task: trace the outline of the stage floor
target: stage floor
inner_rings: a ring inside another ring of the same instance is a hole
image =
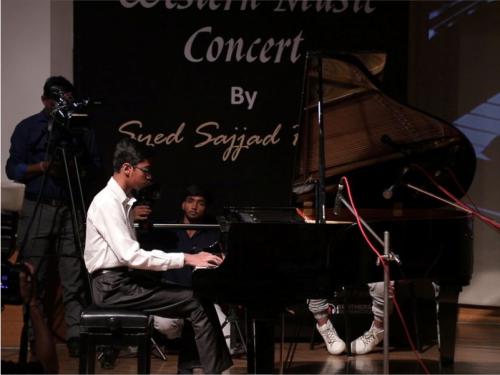
[[[457,344],[455,362],[453,367],[440,368],[438,358],[438,348],[434,345],[419,354],[431,373],[480,374],[500,374],[500,317],[498,309],[489,310],[461,308],[457,333]],[[375,352],[366,355],[349,357],[345,355],[335,356],[329,355],[322,344],[316,345],[314,350],[309,350],[309,343],[299,343],[293,362],[284,373],[305,374],[338,374],[349,373],[364,374],[383,373],[383,363],[382,346]],[[414,374],[425,373],[416,360],[413,352],[406,350],[390,350],[390,373],[403,373]],[[152,357],[151,368],[151,374],[176,374],[177,354],[167,353],[167,361],[163,361],[155,356]],[[65,344],[58,344],[57,348],[59,359],[60,373],[67,374],[78,374],[78,360],[68,356]],[[109,374],[131,374],[136,373],[136,359],[119,357],[113,370],[102,370],[97,362],[96,373]],[[234,366],[225,373],[232,374],[241,374],[246,373],[246,359],[234,359]],[[2,360],[17,360],[17,348],[2,348]],[[279,361],[279,345],[276,345],[276,360]],[[279,372],[279,363],[276,363],[276,372]],[[285,352],[288,348],[286,343]]]

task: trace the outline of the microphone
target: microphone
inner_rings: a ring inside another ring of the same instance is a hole
[[[388,200],[392,199],[394,194],[394,190],[401,185],[402,179],[408,172],[409,171],[409,167],[404,167],[402,171],[396,181],[390,186],[383,191],[382,195],[384,199]]]
[[[338,216],[340,213],[342,201],[341,202],[343,188],[344,188],[343,184],[340,182],[338,185],[337,192],[335,198],[334,206],[333,211],[334,216]]]
[[[100,100],[92,99],[88,98],[84,98],[86,99],[76,100],[71,103],[71,105],[72,109],[77,110],[82,110],[92,106],[96,106],[101,105],[104,103]]]
[[[394,141],[389,135],[385,134],[384,133],[381,137],[381,142],[391,147],[393,150],[402,154],[406,157],[408,157],[412,154],[412,150],[407,147],[404,147],[404,145],[399,144]]]
[[[105,101],[99,98],[91,98],[87,97],[81,101],[85,106],[90,106],[103,105]]]

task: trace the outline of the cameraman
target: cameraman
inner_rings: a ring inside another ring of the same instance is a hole
[[[55,113],[62,102],[69,106],[74,103],[73,99],[74,87],[67,79],[61,76],[52,76],[46,80],[41,99],[44,107],[42,111],[23,120],[17,125],[11,138],[10,156],[6,164],[6,173],[9,178],[26,185],[23,209],[19,223],[18,238],[22,247],[22,259],[27,260],[35,266],[38,296],[42,302],[46,293],[48,277],[47,267],[50,259],[57,258],[59,273],[63,290],[63,301],[65,308],[66,336],[69,353],[72,357],[79,357],[79,323],[82,306],[86,303],[87,285],[80,252],[75,243],[76,238],[73,230],[67,184],[59,147],[64,142],[65,147],[71,146],[71,150],[75,150],[73,155],[78,157],[79,164],[90,171],[96,171],[100,165],[100,160],[92,131],[88,130],[79,134],[75,134],[63,128]],[[81,227],[78,234],[82,238]],[[27,227],[32,220],[31,228]]]

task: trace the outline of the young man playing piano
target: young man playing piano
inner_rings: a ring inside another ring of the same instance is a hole
[[[140,190],[150,183],[151,179],[152,156],[146,147],[133,140],[125,139],[117,143],[113,160],[114,172],[106,187],[95,196],[89,208],[87,218],[85,253],[85,264],[90,274],[94,303],[99,306],[139,310],[165,317],[189,318],[192,323],[196,339],[196,346],[204,373],[220,373],[230,367],[232,363],[213,304],[200,301],[193,297],[192,291],[186,288],[165,286],[135,270],[165,271],[186,266],[209,267],[220,265],[222,261],[221,257],[205,252],[195,254],[175,253],[166,253],[160,250],[144,251],[137,241],[133,224],[132,207],[135,200],[131,195],[133,190]],[[183,363],[178,363],[179,372],[183,372]]]
[[[366,354],[374,350],[377,345],[383,340],[384,332],[383,320],[384,316],[384,282],[368,283],[369,292],[372,302],[372,311],[374,318],[371,326],[369,330],[355,340],[350,343],[351,347],[352,354]],[[317,322],[316,328],[322,337],[330,354],[337,355],[343,353],[346,349],[346,344],[338,335],[330,320],[332,312],[331,306],[326,299],[312,299],[307,301],[309,309],[314,316]],[[389,300],[390,308],[392,308],[392,300]],[[392,282],[389,295],[391,296]]]

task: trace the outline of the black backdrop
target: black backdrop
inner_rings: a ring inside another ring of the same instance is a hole
[[[88,191],[94,192],[103,187],[111,172],[112,151],[117,140],[125,136],[134,136],[154,147],[157,154],[155,178],[161,185],[161,198],[154,206],[154,218],[167,219],[177,215],[182,192],[186,185],[196,182],[208,187],[214,197],[213,214],[225,205],[281,206],[290,204],[294,149],[294,135],[297,129],[305,52],[309,50],[341,51],[378,50],[388,52],[388,62],[384,76],[384,90],[401,102],[406,100],[408,4],[404,2],[346,1],[272,1],[122,0],[93,2],[77,0],[74,7],[74,38],[75,83],[80,95],[102,100],[102,105],[90,109],[93,126],[103,158],[103,172]],[[241,43],[242,52],[238,58],[236,53],[226,59],[227,45],[232,42]],[[240,89],[254,99],[251,109],[248,100],[241,103]],[[248,147],[239,149],[242,139]]]

